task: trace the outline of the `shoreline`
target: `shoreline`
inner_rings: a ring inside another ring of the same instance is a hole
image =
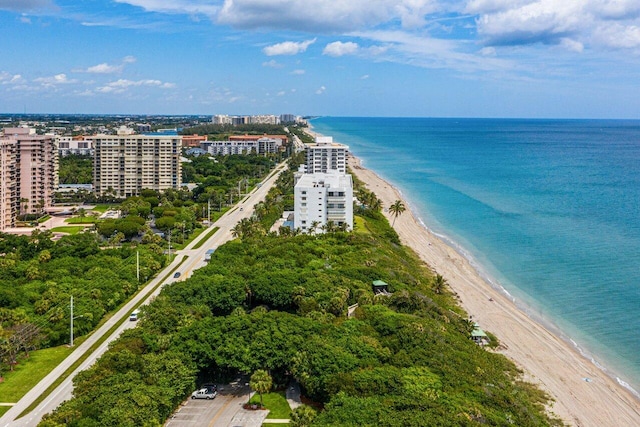
[[[372,171],[363,167],[360,159],[350,154],[349,163],[352,173],[382,200],[384,206],[388,207],[396,200],[402,200],[407,208],[406,214],[396,217],[394,228],[400,237],[401,242],[412,249],[430,268],[443,276],[447,281],[458,302],[482,328],[496,334],[501,344],[498,352],[506,356],[523,370],[523,380],[536,384],[554,400],[548,404],[548,410],[570,425],[581,426],[631,426],[640,425],[640,402],[634,394],[581,353],[579,347],[574,347],[517,306],[517,301],[508,293],[489,283],[473,264],[444,239],[433,233],[410,208],[412,206],[398,189]],[[391,223],[392,219],[387,210],[383,208],[383,213]],[[310,124],[309,133],[316,136]]]
[[[495,334],[501,342],[499,352],[506,356],[524,371],[523,378],[541,387],[554,401],[549,404],[549,410],[571,425],[582,426],[627,426],[640,425],[640,403],[632,393],[621,385],[564,341],[524,313],[507,294],[494,287],[484,279],[465,257],[431,231],[409,210],[396,218],[394,227],[403,244],[413,249],[429,268],[444,276],[461,305],[482,328]],[[396,188],[372,171],[361,166],[360,158],[350,155],[349,165],[354,174],[383,201],[383,206],[389,206],[396,200],[401,200],[408,206],[407,200]],[[383,210],[383,214],[391,221],[390,212]]]

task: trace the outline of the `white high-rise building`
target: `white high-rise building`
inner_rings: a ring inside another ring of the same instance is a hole
[[[321,232],[323,227],[330,221],[336,226],[341,226],[345,224],[348,230],[353,230],[353,187],[351,175],[336,172],[336,170],[328,173],[304,174],[300,176],[294,188],[294,228],[307,232]]]
[[[64,157],[70,155],[93,155],[92,141],[83,137],[81,140],[76,137],[66,136],[56,136],[56,140],[58,147],[59,156]]]
[[[212,119],[212,123],[217,124],[232,124],[232,120],[230,116],[226,115],[214,115]]]
[[[181,185],[181,165],[180,161],[182,140],[182,136],[174,135],[134,134],[131,129],[123,127],[118,130],[118,135],[97,135],[87,138],[93,141],[94,150],[94,168],[93,189],[98,194],[112,194],[118,197],[127,197],[138,195],[142,189],[150,189],[160,191],[171,188],[179,189]]]
[[[306,173],[327,173],[334,170],[344,174],[346,171],[347,159],[349,147],[345,145],[333,142],[332,137],[316,137],[316,143],[307,145],[306,148]]]

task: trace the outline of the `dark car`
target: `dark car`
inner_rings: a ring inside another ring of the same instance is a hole
[[[181,275],[181,273],[180,272],[176,272],[173,277],[175,278],[179,278]]]
[[[218,390],[218,388],[216,384],[212,383],[206,383],[201,386],[201,389],[205,389],[210,391],[211,392],[217,392]]]

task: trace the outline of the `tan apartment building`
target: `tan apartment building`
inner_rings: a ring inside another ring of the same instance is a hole
[[[116,135],[96,135],[87,138],[93,141],[94,153],[94,169],[93,186],[95,194],[111,194],[117,197],[128,197],[138,195],[142,189],[150,189],[160,191],[171,188],[179,190],[181,183],[181,165],[180,161],[182,137],[177,135],[134,134],[132,129],[121,127]]]
[[[53,205],[53,196],[58,184],[58,158],[57,147],[53,136],[36,135],[34,129],[24,128],[5,128],[0,139],[0,176],[1,180],[0,187],[0,230],[15,226],[15,222],[17,214],[39,214]]]

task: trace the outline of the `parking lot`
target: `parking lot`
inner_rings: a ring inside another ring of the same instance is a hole
[[[260,427],[268,411],[246,411],[241,407],[249,400],[250,390],[244,382],[239,381],[230,384],[219,385],[217,397],[213,400],[199,399],[187,399],[164,425],[168,427],[206,426],[211,427]]]

